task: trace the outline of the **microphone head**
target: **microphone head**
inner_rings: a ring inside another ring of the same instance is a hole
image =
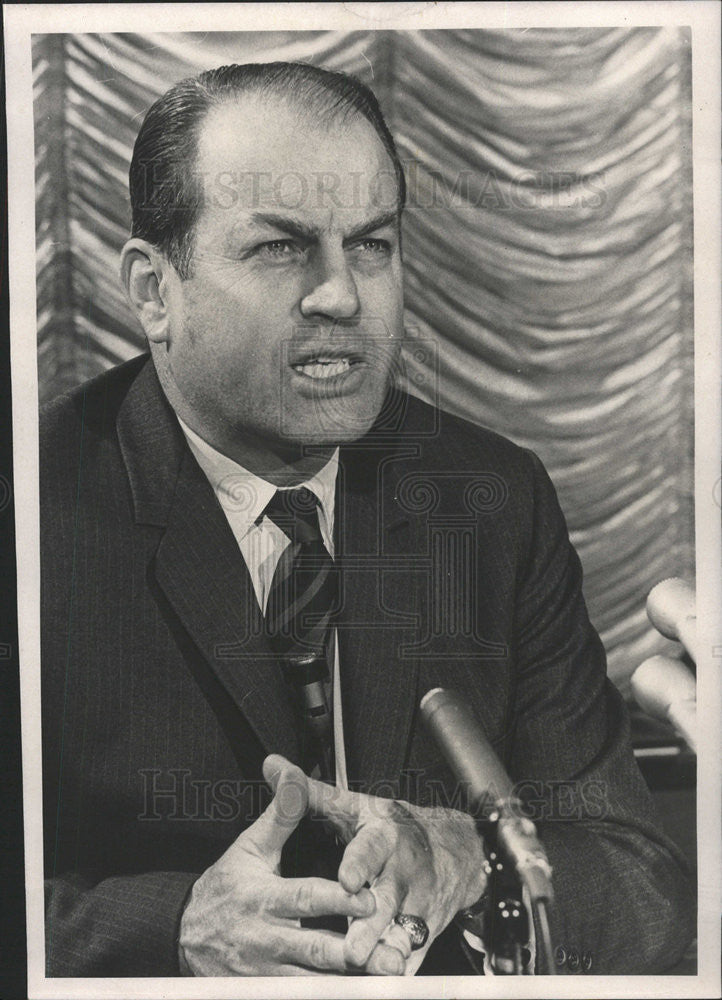
[[[426,692],[420,703],[420,710],[425,726],[436,743],[452,772],[462,785],[467,802],[473,807],[488,807],[491,803],[509,796],[511,792],[511,782],[469,705],[455,690],[436,688]]]
[[[448,692],[444,689],[439,687],[430,690],[424,695],[420,702],[420,709],[426,720],[430,715],[438,707],[448,701]]]

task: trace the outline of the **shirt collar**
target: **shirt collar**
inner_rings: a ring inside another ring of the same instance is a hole
[[[277,489],[273,484],[259,477],[211,446],[189,427],[178,417],[179,423],[193,455],[208,479],[227,517],[233,520],[235,537],[240,538],[251,528],[271,500]],[[319,500],[321,513],[320,524],[321,532],[329,551],[333,551],[334,508],[335,488],[338,469],[339,449],[337,448],[325,466],[306,481],[297,485],[307,487]]]

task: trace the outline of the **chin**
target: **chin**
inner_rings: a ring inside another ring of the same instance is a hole
[[[373,421],[361,427],[343,430],[317,429],[313,431],[309,430],[303,434],[296,434],[292,436],[285,436],[283,440],[289,448],[296,449],[313,448],[335,448],[358,440],[364,436],[372,425]]]
[[[360,404],[347,397],[316,398],[313,402],[312,412],[286,416],[283,432],[289,442],[325,447],[332,447],[356,441],[366,435],[375,423],[383,407],[386,394],[385,388],[373,399],[366,398]]]
[[[342,419],[330,420],[323,421],[307,427],[302,437],[299,433],[294,435],[297,443],[326,447],[334,447],[356,441],[366,435],[373,425],[378,415],[379,410],[369,414],[345,414]]]

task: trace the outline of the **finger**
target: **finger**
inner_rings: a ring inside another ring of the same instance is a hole
[[[308,803],[307,780],[302,770],[281,757],[277,757],[278,767],[271,767],[271,777],[267,779],[274,789],[274,796],[268,807],[248,830],[241,835],[245,843],[250,842],[254,844],[259,852],[266,857],[278,854],[291,833],[306,813]],[[267,760],[264,764],[264,775],[266,775],[266,766]]]
[[[399,950],[403,950],[402,938],[406,938],[406,943],[410,953],[406,958],[405,975],[414,975],[425,958],[429,948],[444,926],[439,924],[438,917],[434,918],[434,901],[427,891],[415,886],[406,896],[398,911],[420,917],[426,922],[429,929],[429,936],[425,945],[421,949],[411,950],[411,936],[404,928],[394,922],[384,934],[382,939]]]
[[[318,977],[321,971],[298,966],[283,964],[280,965],[274,965],[272,971],[262,971],[254,973],[256,975],[272,975],[281,977],[290,976],[309,976]],[[327,973],[332,976],[335,973]]]
[[[375,899],[367,888],[356,894],[348,893],[336,882],[316,877],[277,879],[268,887],[266,910],[274,916],[290,918],[325,916],[335,914],[357,918],[369,916],[375,911]]]
[[[287,772],[299,772],[303,774],[301,768],[291,762],[280,754],[270,754],[264,760],[262,766],[262,772],[265,780],[270,786],[275,795],[278,784],[283,774]]]
[[[309,810],[313,815],[326,820],[341,836],[347,842],[351,840],[356,830],[359,820],[360,796],[345,789],[308,778]]]
[[[351,972],[361,971],[374,975],[403,975],[405,962],[397,950],[382,944],[378,945],[373,960],[360,971],[347,962],[344,949],[344,937],[338,934],[306,928],[298,929],[290,928],[270,935],[269,944],[271,948],[279,948],[284,960],[293,963],[322,971]]]
[[[271,947],[283,947],[285,955],[294,956],[291,960],[300,962],[320,971],[343,971],[351,974],[358,973],[373,975],[403,975],[406,967],[405,959],[398,949],[389,946],[382,942],[377,944],[367,962],[357,967],[348,961],[343,948],[343,936],[331,933],[313,931],[303,928],[300,936],[284,934],[277,937],[283,942],[281,946],[270,937]]]
[[[399,951],[405,961],[410,957],[412,952],[410,935],[402,927],[397,924],[392,922],[384,932],[381,938],[381,942]]]
[[[280,962],[326,971],[344,972],[346,967],[343,944],[344,938],[341,934],[309,928],[291,927],[275,928],[268,925],[264,931],[264,950],[276,956]]]
[[[352,893],[358,892],[363,885],[372,882],[379,874],[393,853],[394,845],[392,827],[372,824],[361,829],[346,847],[339,869],[338,877],[341,884],[345,890]]]
[[[406,961],[402,953],[394,947],[389,946],[386,942],[381,942],[375,946],[364,968],[365,973],[372,975],[404,975],[406,970]]]
[[[344,952],[344,937],[340,934],[308,928],[299,928],[291,927],[277,928],[267,927],[264,933],[264,951],[277,957],[280,963],[287,963],[321,971],[342,973],[347,971],[347,964]]]
[[[372,962],[359,971],[347,963],[344,952],[344,940],[343,935],[303,928],[297,931],[290,929],[277,936],[282,940],[286,961],[320,971],[350,973],[361,971],[374,975],[402,975],[406,964],[399,952],[384,945],[379,945]],[[277,943],[271,940],[271,947],[278,947]]]
[[[368,960],[374,947],[378,943],[394,916],[398,912],[405,893],[392,872],[386,872],[371,886],[371,891],[376,901],[376,910],[371,916],[355,920],[350,926],[345,941],[345,950],[348,961],[357,965],[364,965]]]
[[[346,966],[342,971],[353,975],[357,972],[375,976],[404,975],[406,970],[404,961],[397,951],[379,946],[372,955],[366,966],[361,970],[357,970],[353,967]],[[272,975],[283,976],[313,976],[317,977],[322,974],[333,975],[339,970],[321,970],[317,968],[308,968],[300,965],[282,964],[273,964]],[[266,975],[271,973],[262,970],[254,974]]]

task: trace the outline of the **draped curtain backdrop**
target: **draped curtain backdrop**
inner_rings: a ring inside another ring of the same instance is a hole
[[[669,575],[693,576],[691,146],[689,33],[684,29],[639,28],[502,31],[256,32],[203,34],[35,35],[38,282],[38,360],[41,398],[46,399],[143,350],[144,340],[118,285],[118,253],[129,232],[128,169],[134,139],[145,111],[174,81],[223,63],[280,60],[302,61],[353,73],[373,87],[383,107],[407,170],[410,197],[404,225],[408,349],[405,370],[410,390],[537,451],[551,473],[584,567],[586,600],[609,653],[610,675],[625,691],[629,674],[644,657],[666,647],[646,622],[644,600],[653,583]]]

